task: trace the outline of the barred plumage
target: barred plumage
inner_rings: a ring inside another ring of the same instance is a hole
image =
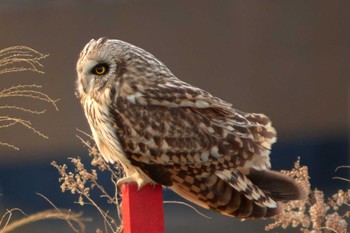
[[[201,89],[192,86],[176,78],[164,64],[159,61],[151,54],[142,49],[122,41],[103,38],[97,40],[90,40],[81,53],[77,65],[78,79],[76,88],[97,145],[105,160],[112,163],[118,161],[123,165],[127,176],[118,182],[137,182],[139,186],[149,183],[158,183],[169,187],[183,197],[203,207],[212,209],[223,214],[243,218],[257,218],[273,216],[278,213],[278,201],[299,199],[305,196],[304,191],[290,178],[280,173],[271,171],[269,155],[271,145],[276,139],[276,133],[269,120],[264,114],[246,113],[236,110],[228,103]]]

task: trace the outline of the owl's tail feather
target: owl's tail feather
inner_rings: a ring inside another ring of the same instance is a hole
[[[278,202],[305,198],[306,194],[292,179],[278,172],[270,171],[258,171],[250,168],[249,173],[243,174],[242,172],[235,170],[230,178],[214,174],[203,178],[196,184],[191,185],[187,182],[173,183],[171,189],[183,197],[205,208],[210,209],[225,215],[247,219],[250,218],[267,218],[278,214],[281,210],[280,206]]]
[[[279,172],[270,170],[260,171],[253,169],[249,169],[248,173],[244,175],[250,180],[257,186],[266,194],[274,200],[277,201],[282,201],[297,200],[306,199],[307,195],[306,191],[301,187],[290,177]]]

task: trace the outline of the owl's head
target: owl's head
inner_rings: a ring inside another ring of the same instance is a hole
[[[145,88],[148,85],[152,85],[152,82],[168,76],[173,76],[166,66],[155,58],[152,54],[144,50],[126,42],[113,39],[101,38],[97,40],[91,40],[84,48],[81,52],[77,64],[77,71],[78,75],[77,84],[77,93],[80,98],[87,96],[97,99],[100,94],[104,93],[112,87],[113,87],[117,94],[131,94]]]

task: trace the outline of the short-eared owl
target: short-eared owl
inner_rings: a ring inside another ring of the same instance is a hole
[[[269,120],[264,114],[246,113],[233,108],[230,103],[224,101],[201,89],[180,80],[161,62],[147,51],[123,41],[103,38],[96,40],[91,40],[83,49],[77,64],[77,91],[96,143],[105,160],[112,163],[116,161],[120,162],[125,170],[127,176],[118,182],[136,182],[140,187],[147,183],[158,183],[171,189],[183,197],[203,207],[211,209],[223,214],[243,218],[260,218],[273,216],[279,212],[279,201],[299,199],[305,196],[304,191],[290,178],[276,171],[271,171],[269,155],[271,146],[276,140],[276,133]]]

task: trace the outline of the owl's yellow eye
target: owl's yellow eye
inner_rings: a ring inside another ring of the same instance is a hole
[[[98,64],[92,69],[92,73],[96,75],[101,75],[105,74],[108,70],[108,68],[109,68],[107,64]]]

